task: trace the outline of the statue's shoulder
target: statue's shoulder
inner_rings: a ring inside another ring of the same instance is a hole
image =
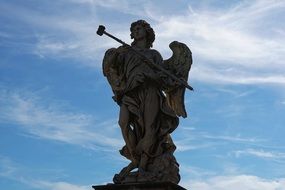
[[[116,52],[119,53],[119,54],[128,52],[130,49],[128,46],[124,45],[121,45],[123,46],[118,46],[120,47],[116,48]]]
[[[158,50],[154,49],[149,49],[149,51],[153,54],[160,55],[160,52]]]
[[[110,48],[106,50],[105,54],[117,54],[122,53],[128,50],[127,46],[122,45],[122,46]]]
[[[162,58],[161,54],[159,53],[160,52],[155,49],[149,49],[150,54],[154,57]]]
[[[160,52],[155,49],[150,49],[150,51],[149,49],[150,53],[155,60],[163,61],[162,60],[163,58],[162,57],[160,53]]]

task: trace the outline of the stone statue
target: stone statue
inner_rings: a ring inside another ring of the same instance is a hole
[[[155,33],[149,24],[143,20],[139,20],[131,24],[130,30],[133,41],[130,46],[104,31],[101,27],[101,36],[103,33],[124,44],[117,48],[112,48],[106,51],[103,61],[103,72],[109,83],[114,94],[113,98],[120,107],[119,120],[119,125],[121,129],[125,145],[120,151],[121,155],[130,160],[130,164],[124,168],[117,174],[113,178],[114,183],[153,182],[160,182],[169,181],[178,184],[180,179],[179,170],[179,166],[173,154],[176,148],[172,140],[170,135],[177,127],[179,123],[179,116],[188,117],[184,105],[185,82],[187,85],[188,74],[190,70],[192,62],[192,54],[189,48],[184,44],[176,41],[172,42],[169,46],[173,52],[172,57],[164,61],[159,52],[151,48],[155,38]],[[192,87],[186,85],[187,88],[192,89]]]

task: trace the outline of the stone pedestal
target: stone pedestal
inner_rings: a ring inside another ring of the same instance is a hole
[[[186,189],[176,184],[169,182],[157,182],[153,183],[149,182],[147,183],[141,183],[123,184],[111,184],[96,186],[91,186],[96,190],[186,190]]]

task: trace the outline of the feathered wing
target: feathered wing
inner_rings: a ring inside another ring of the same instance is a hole
[[[123,79],[123,75],[120,72],[120,66],[117,62],[118,53],[116,48],[112,48],[108,50],[105,53],[103,60],[102,69],[103,67],[103,73],[104,75],[107,79],[115,95],[114,99],[115,98],[123,91],[125,87],[125,83]]]
[[[185,44],[175,41],[169,44],[169,46],[173,53],[173,54],[170,59],[164,60],[165,67],[174,75],[186,81],[188,80],[188,75],[191,68],[192,62],[192,55],[191,51]],[[173,109],[177,116],[181,116],[185,119],[187,117],[187,113],[185,107],[184,101],[185,87],[182,86],[176,83],[177,84],[171,85],[165,90],[167,101],[170,107]]]

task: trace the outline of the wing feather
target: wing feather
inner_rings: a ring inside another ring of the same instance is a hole
[[[117,62],[118,52],[116,48],[112,48],[108,50],[105,53],[103,60],[102,69],[103,67],[103,73],[106,78],[107,76],[107,79],[114,93],[115,94],[116,94],[124,89],[125,85],[125,81],[123,80],[123,76],[119,71],[119,66],[121,65],[116,64]]]
[[[169,46],[173,53],[173,54],[170,59],[164,60],[164,64],[166,64],[166,68],[172,72],[173,74],[182,79],[186,81],[188,80],[188,75],[191,68],[192,62],[192,53],[190,49],[184,43],[180,43],[180,42],[175,41],[169,44]],[[167,101],[170,107],[173,109],[177,116],[182,116],[183,118],[187,118],[187,113],[185,107],[184,99],[185,93],[185,87],[182,86],[178,84],[177,84],[173,86],[170,86],[165,90]]]

